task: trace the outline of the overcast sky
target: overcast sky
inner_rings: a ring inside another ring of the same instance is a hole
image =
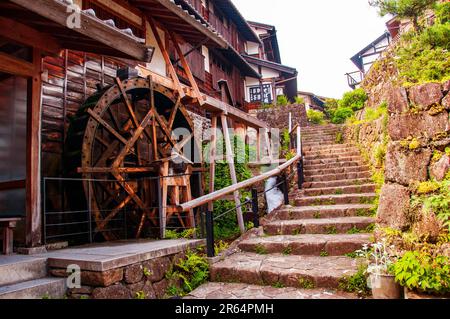
[[[357,70],[349,59],[358,52],[382,34],[386,29],[385,23],[389,18],[380,18],[375,8],[370,7],[367,0],[232,0],[246,19],[259,22],[275,25],[277,29],[277,34],[281,53],[282,63],[297,69],[299,73],[298,89],[304,91],[309,91],[320,95],[338,98],[346,91],[350,90],[347,84],[345,73]]]

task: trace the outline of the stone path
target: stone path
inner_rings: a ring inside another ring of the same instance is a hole
[[[312,299],[355,298],[357,296],[337,291],[339,281],[342,277],[351,275],[357,272],[359,260],[346,256],[370,242],[372,229],[375,219],[371,217],[372,203],[376,196],[375,189],[368,166],[364,164],[358,150],[354,146],[345,144],[336,144],[336,135],[339,128],[335,126],[321,126],[303,129],[302,133],[305,182],[301,190],[295,190],[289,195],[293,206],[284,206],[271,214],[263,224],[263,233],[259,236],[247,239],[239,243],[240,251],[211,266],[211,283],[206,284],[192,293],[189,298],[289,298]]]

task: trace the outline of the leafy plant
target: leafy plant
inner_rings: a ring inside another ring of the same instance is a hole
[[[392,247],[388,247],[386,239],[381,240],[383,241],[371,244],[365,244],[361,250],[356,251],[359,257],[363,257],[366,258],[368,266],[366,270],[367,274],[372,274],[376,276],[390,274],[392,271],[392,266],[396,260],[397,256],[395,254],[391,253],[389,248],[394,248]]]
[[[357,234],[361,233],[361,230],[359,229],[355,226],[353,226],[348,232],[347,230],[347,234]]]
[[[435,10],[435,14],[437,22],[441,24],[445,24],[450,22],[450,3],[448,2],[443,2],[445,3],[438,4],[436,5]]]
[[[260,244],[257,244],[255,247],[255,252],[260,255],[264,255],[268,254],[268,252],[266,248],[264,248],[266,247]]]
[[[311,109],[307,111],[307,116],[308,120],[315,124],[323,124],[325,116],[322,112]]]
[[[222,240],[220,240],[215,242],[214,247],[215,254],[216,256],[220,254],[222,252],[228,249],[230,245],[226,242]]]
[[[143,269],[143,273],[145,277],[148,277],[152,276],[152,270],[151,272],[148,268],[144,267]]]
[[[285,255],[291,255],[292,253],[292,248],[290,247],[285,247],[283,250],[282,254]]]
[[[167,277],[172,284],[172,288],[170,293],[175,295],[177,294],[183,296],[191,292],[205,282],[209,276],[209,264],[206,257],[200,255],[191,251],[187,251],[185,258],[179,260],[177,264],[175,264],[172,270],[167,275]],[[179,288],[173,283],[177,283],[181,281],[181,287]]]
[[[363,296],[369,296],[372,290],[368,287],[367,282],[368,276],[366,270],[366,266],[361,265],[358,269],[357,273],[351,276],[346,276],[342,277],[339,281],[338,288],[341,290],[352,293],[357,293]]]
[[[147,294],[143,291],[139,291],[135,293],[134,299],[145,299],[147,298]]]
[[[320,253],[320,257],[328,257],[329,255],[330,254],[326,251],[321,251]]]
[[[344,137],[342,132],[337,132],[335,142],[338,144],[343,144],[344,142]]]
[[[296,96],[294,99],[296,104],[305,104],[305,101],[303,97]]]
[[[367,101],[368,97],[366,93],[363,88],[361,88],[356,89],[356,90],[344,93],[343,97],[342,98],[338,103],[339,108],[337,109],[347,108],[351,109],[353,111],[361,110],[364,106],[366,101]]]
[[[311,279],[305,278],[299,278],[298,281],[299,287],[305,289],[313,289],[315,288],[315,284],[314,283]]]
[[[283,95],[279,95],[278,97],[277,95],[277,105],[280,106],[287,106],[289,104],[289,100],[288,100],[287,96]]]
[[[282,289],[280,288],[285,288],[285,285],[284,284],[280,282],[275,282],[277,283],[273,284],[273,287],[275,288]]]
[[[354,111],[351,108],[347,107],[339,107],[333,114],[333,116],[331,120],[332,123],[337,124],[343,124],[346,120],[354,115]]]
[[[448,257],[441,255],[434,256],[428,252],[422,251],[407,251],[394,265],[394,272],[396,280],[401,285],[413,290],[417,290],[428,293],[434,293],[441,294],[450,293],[450,260]]]

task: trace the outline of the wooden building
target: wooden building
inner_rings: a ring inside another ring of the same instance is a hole
[[[296,69],[282,64],[278,41],[276,27],[258,22],[248,22],[252,29],[258,36],[263,44],[262,47],[257,47],[248,43],[246,54],[244,56],[247,62],[262,75],[260,79],[251,78],[247,77],[245,82],[246,88],[246,98],[249,103],[249,109],[257,109],[263,104],[277,104],[277,96],[282,95],[286,95],[289,100],[293,101],[297,94],[297,77],[298,73]]]
[[[0,170],[0,226],[6,229],[4,243],[11,240],[13,228],[16,241],[29,248],[45,243],[47,234],[45,218],[46,205],[51,204],[55,211],[64,210],[70,203],[65,196],[71,192],[70,187],[64,191],[60,185],[46,186],[45,179],[67,177],[67,159],[72,153],[68,149],[72,125],[83,110],[95,128],[102,127],[103,131],[127,145],[128,152],[137,152],[129,144],[150,135],[142,126],[144,135],[136,136],[139,125],[133,116],[126,90],[134,86],[140,89],[150,88],[149,96],[169,96],[173,101],[173,110],[165,119],[155,111],[151,114],[151,125],[167,135],[162,139],[167,144],[173,143],[165,125],[176,122],[179,116],[192,127],[188,114],[196,114],[206,120],[211,119],[214,127],[219,119],[224,130],[230,125],[237,127],[265,128],[266,124],[246,113],[247,105],[244,80],[248,78],[259,80],[262,76],[249,62],[245,55],[249,44],[262,48],[262,42],[236,8],[230,1],[186,0],[1,0],[0,5],[0,109],[3,115],[0,151],[3,160]],[[101,92],[104,96],[116,92],[130,113],[126,127],[132,138],[128,141],[89,107],[89,99]],[[126,191],[122,204],[139,201],[133,188],[124,181],[116,167],[117,184]],[[116,71],[127,68],[147,81],[121,82]],[[101,168],[78,167],[78,173],[88,178]],[[155,160],[161,151],[155,147],[160,138],[155,132],[153,138]],[[108,142],[96,135],[96,143],[103,143],[102,149],[108,149]],[[152,217],[152,212],[143,212],[142,221]],[[140,171],[151,170],[141,166]]]

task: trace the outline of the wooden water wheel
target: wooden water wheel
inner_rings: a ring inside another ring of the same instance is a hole
[[[194,227],[194,213],[180,214],[169,205],[191,200],[190,177],[192,163],[184,154],[184,149],[190,146],[195,151],[191,143],[194,129],[193,124],[178,94],[148,79],[134,78],[123,81],[116,79],[116,84],[100,91],[88,99],[71,122],[66,145],[67,163],[69,171],[80,173],[83,180],[83,192],[96,225],[94,233],[108,240],[123,238],[123,221],[126,226],[126,237],[147,237],[155,235],[156,229],[163,236],[166,226],[172,223],[184,228]],[[177,137],[171,132],[180,128],[187,133]],[[121,226],[116,227],[118,214],[124,215]],[[162,206],[159,201],[160,193],[162,197]]]

